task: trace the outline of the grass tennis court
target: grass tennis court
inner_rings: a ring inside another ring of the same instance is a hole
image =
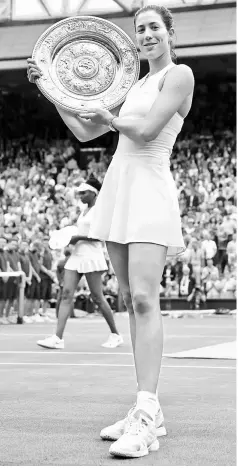
[[[0,326],[0,415],[0,465],[36,466],[49,465],[129,466],[133,465],[162,466],[235,466],[236,441],[235,392],[235,361],[222,359],[180,359],[164,357],[160,381],[160,399],[166,421],[168,436],[160,438],[160,450],[140,459],[114,459],[108,453],[110,442],[101,441],[99,435],[100,429],[122,418],[133,404],[136,388],[127,317],[117,315],[116,320],[125,340],[125,345],[114,350],[105,350],[99,346],[106,339],[108,331],[104,321],[100,317],[92,318],[70,319],[66,329],[64,350],[48,350],[37,347],[36,341],[54,331],[54,324],[35,324]],[[234,341],[236,333],[234,316],[211,316],[213,317],[173,319],[164,316],[165,342],[164,350],[165,354],[222,343]]]

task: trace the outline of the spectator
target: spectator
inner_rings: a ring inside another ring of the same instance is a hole
[[[228,261],[227,248],[228,241],[228,237],[226,232],[225,227],[222,222],[222,218],[218,221],[217,230],[217,243],[218,241],[217,249],[216,264],[218,264],[219,268],[221,271],[221,273],[223,273],[226,265],[227,265]]]
[[[114,273],[110,274],[107,274],[106,283],[103,288],[103,291],[108,302],[112,310],[117,310],[117,302],[119,291],[118,282],[116,277]]]
[[[232,273],[232,271],[231,273],[227,267],[224,272],[224,276],[221,280],[220,289],[220,298],[223,299],[235,299],[236,297],[236,280]]]
[[[196,283],[195,278],[192,276],[191,271],[188,265],[184,263],[182,269],[182,276],[179,281],[179,297],[186,298],[189,302],[192,298],[192,295],[194,291]]]
[[[214,259],[215,256],[217,252],[217,246],[214,240],[211,239],[211,235],[210,232],[206,231],[204,231],[203,234],[203,241],[201,242],[201,246],[203,253],[204,258],[206,262],[210,259]]]
[[[230,241],[228,242],[227,247],[228,265],[231,265],[232,263],[236,264],[237,258],[237,254],[236,250],[237,246],[237,237],[236,232],[232,234],[232,237]]]
[[[209,280],[210,280],[212,275],[215,277],[215,275],[218,279],[219,275],[219,271],[217,267],[213,265],[213,259],[209,258],[211,259],[207,259],[207,265],[203,267],[201,277],[202,283],[204,283]]]
[[[43,320],[39,313],[40,303],[40,285],[41,279],[40,275],[41,269],[42,245],[39,241],[36,241],[30,245],[29,256],[32,269],[32,273],[31,284],[29,285],[28,300],[28,309],[25,315],[32,317],[35,322],[42,322]],[[34,318],[33,316],[34,313]]]
[[[56,308],[56,316],[58,319],[59,310],[62,294],[63,289],[64,273],[65,272],[64,267],[67,261],[71,254],[72,250],[72,246],[69,246],[65,248],[64,253],[64,258],[60,259],[57,265],[56,274],[58,282],[59,287],[57,295]],[[73,311],[72,309],[70,316],[72,316]]]
[[[219,188],[218,193],[218,195],[216,199],[217,204],[219,205],[219,201],[220,202],[223,204],[220,206],[224,207],[225,205],[226,199],[224,195],[224,190],[222,186],[222,184]]]
[[[219,274],[216,273],[218,272],[212,271],[208,279],[204,281],[204,286],[206,294],[207,299],[217,299],[220,297],[221,287],[221,283],[219,280]]]
[[[190,244],[188,248],[189,252],[188,263],[190,263],[192,267],[193,274],[196,282],[196,286],[200,286],[201,278],[201,274],[202,268],[204,265],[204,257],[200,242],[195,238],[192,238],[191,244]]]
[[[191,237],[194,234],[195,230],[195,223],[194,218],[190,217],[188,218],[187,219],[187,226],[184,226],[184,229],[185,233],[190,235]]]
[[[52,271],[52,262],[53,258],[48,244],[49,242],[49,237],[44,235],[43,242],[43,246],[41,262],[40,271],[40,279],[41,277],[40,286],[40,298],[42,305],[42,313],[45,317],[46,313],[47,307],[49,307],[49,301],[52,295],[52,282],[56,280]]]
[[[166,285],[171,283],[171,281],[174,281],[176,276],[176,269],[175,267],[170,260],[167,260],[164,269],[161,283],[162,287],[166,290]]]
[[[23,321],[26,323],[32,323],[33,321],[32,311],[30,305],[30,294],[32,279],[32,268],[29,255],[29,249],[28,244],[26,241],[22,241],[19,247],[19,257],[21,266],[21,270],[25,273],[26,277],[25,278],[26,284],[24,292],[25,294],[25,305],[24,303],[25,314],[23,317]],[[29,312],[32,315],[28,315]]]
[[[187,208],[196,209],[198,208],[200,201],[199,197],[199,193],[196,191],[194,187],[192,187],[186,190],[187,197],[186,202]],[[195,162],[194,163],[195,165]]]
[[[16,305],[18,297],[19,291],[19,277],[12,277],[10,276],[7,282],[7,297],[6,314],[6,318],[11,324],[10,314],[12,310]],[[16,272],[21,271],[20,259],[19,255],[18,242],[16,239],[12,239],[7,246],[7,258],[9,265],[9,272]]]
[[[8,277],[1,277],[0,275],[0,324],[9,324],[8,320],[4,316],[4,312],[7,300],[7,285]],[[0,236],[0,272],[6,273],[8,270],[8,263],[6,253],[6,248],[7,242],[5,238],[6,237]]]

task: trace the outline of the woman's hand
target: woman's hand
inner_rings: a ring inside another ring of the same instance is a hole
[[[82,105],[81,109],[77,112],[77,116],[80,118],[84,119],[89,120],[93,123],[101,125],[105,125],[108,126],[114,117],[114,115],[106,109],[98,107],[87,107],[83,105]]]
[[[43,74],[41,70],[36,63],[34,59],[30,58],[28,59],[27,60],[27,75],[28,79],[31,83],[35,83],[36,79],[40,78]]]

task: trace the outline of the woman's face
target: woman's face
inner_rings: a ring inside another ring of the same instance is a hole
[[[146,58],[151,60],[156,59],[162,56],[168,51],[170,55],[169,34],[162,18],[161,15],[153,10],[149,10],[144,12],[140,13],[136,19],[136,38],[139,48]]]
[[[91,190],[87,190],[83,192],[79,192],[80,196],[80,198],[83,204],[87,204],[91,203],[93,199],[95,196],[95,195]]]

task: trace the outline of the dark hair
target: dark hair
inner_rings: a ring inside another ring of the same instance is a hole
[[[64,251],[64,253],[65,257],[69,257],[71,255],[71,251],[69,247],[66,247]]]
[[[171,11],[167,8],[163,6],[160,6],[151,4],[143,7],[136,11],[135,15],[134,16],[134,25],[136,28],[136,20],[139,15],[144,12],[152,10],[159,14],[161,16],[164,23],[168,32],[174,27],[174,22],[173,17]],[[172,41],[170,41],[170,51],[172,60],[175,61],[177,58],[174,49],[174,45]]]
[[[102,184],[97,180],[93,174],[90,174],[89,178],[86,180],[86,184],[90,185],[95,188],[99,192],[102,186]]]

